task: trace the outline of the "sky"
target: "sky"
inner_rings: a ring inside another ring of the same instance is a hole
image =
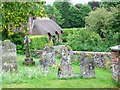
[[[84,4],[90,1],[94,1],[92,0],[70,0],[71,3],[75,4],[79,3]],[[46,4],[51,4],[52,5],[55,0],[43,0],[41,1],[46,1]],[[101,1],[99,0],[93,0],[96,1]]]

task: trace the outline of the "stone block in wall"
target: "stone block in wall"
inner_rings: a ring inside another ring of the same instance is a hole
[[[95,77],[95,69],[93,55],[92,54],[88,54],[82,53],[82,56],[80,62],[80,73],[82,77],[86,78],[90,78]]]
[[[74,62],[80,61],[81,56],[80,53],[81,55],[80,51],[73,51],[72,60],[76,61]]]
[[[14,71],[17,71],[18,69],[17,56],[16,49],[16,45],[9,40],[4,40],[6,41],[2,41],[2,50],[1,48],[2,52],[2,70],[7,72],[8,71],[12,71],[10,72]]]
[[[104,55],[105,64],[105,68],[111,69],[112,71],[112,57],[111,53]]]
[[[94,54],[94,58],[95,64],[97,67],[105,67],[105,60],[103,55],[99,54]]]

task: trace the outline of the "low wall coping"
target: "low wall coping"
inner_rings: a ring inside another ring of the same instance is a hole
[[[73,51],[73,54],[82,53],[84,53],[88,54],[86,53],[90,54],[94,54],[107,55],[111,55],[111,52],[94,52],[82,51]]]

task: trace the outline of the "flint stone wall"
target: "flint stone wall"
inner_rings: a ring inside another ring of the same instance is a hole
[[[10,72],[14,71],[17,71],[18,69],[17,56],[16,49],[16,45],[9,40],[4,40],[6,41],[1,41],[0,48],[1,46],[2,56],[2,61],[0,61],[0,62],[2,65],[2,70],[7,72],[8,71],[12,71]]]
[[[93,58],[95,62],[95,66],[100,67],[106,68],[110,68],[111,70],[112,66],[112,57],[111,52],[93,52],[79,51],[73,51],[72,53],[73,53],[72,55],[72,59],[75,61],[80,61],[81,57],[82,57],[82,53],[85,53],[87,55],[88,54],[92,54]],[[62,56],[61,55],[61,49],[63,46],[64,45],[60,45],[58,46],[54,46],[55,54],[56,55]],[[41,53],[41,52],[42,51],[39,50],[35,51],[35,52],[37,56],[39,55],[40,57]]]
[[[81,60],[81,57],[84,57],[82,56],[84,52],[86,58],[87,57],[89,56],[87,55],[91,55],[95,63],[95,66],[99,67],[110,68],[112,67],[112,60],[111,53],[109,52],[92,52],[78,51],[73,51],[73,55],[72,59],[76,61]]]

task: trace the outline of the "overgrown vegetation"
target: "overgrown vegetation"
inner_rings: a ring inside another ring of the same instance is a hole
[[[105,40],[105,41],[101,38],[99,34],[93,31],[89,31],[88,29],[84,28],[71,28],[69,29],[64,29],[63,32],[64,30],[63,37],[63,43],[61,44],[66,44],[72,47],[73,50],[82,51],[99,51],[101,52],[110,51],[110,46],[111,48],[113,44],[116,45],[116,43],[111,44],[112,42],[113,41],[109,41]]]

